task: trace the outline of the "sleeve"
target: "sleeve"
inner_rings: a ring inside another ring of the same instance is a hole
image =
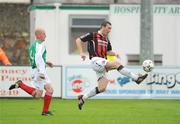
[[[4,51],[1,51],[1,60],[5,66],[6,65],[11,64],[9,60]]]
[[[112,49],[111,43],[110,42],[108,38],[108,42],[107,51],[111,51]]]
[[[3,61],[4,65],[10,65],[11,64],[8,58],[6,57],[8,56],[4,56],[4,57]]]
[[[43,45],[42,44],[38,44],[37,43],[36,48],[35,61],[37,68],[39,72],[39,73],[44,74],[45,74],[45,63],[43,59],[43,54],[42,56],[43,52]]]
[[[93,33],[87,33],[84,35],[80,36],[81,41],[85,42],[93,40]]]

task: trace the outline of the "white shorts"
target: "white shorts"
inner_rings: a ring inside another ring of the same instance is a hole
[[[94,57],[90,60],[90,64],[92,68],[96,73],[98,79],[102,77],[107,77],[107,72],[105,66],[108,61],[108,60],[105,59],[100,57]]]
[[[43,90],[45,85],[51,82],[46,72],[45,73],[44,75],[45,79],[43,79],[39,76],[41,76],[39,72],[38,72],[36,68],[32,70],[32,84],[34,88],[41,90]]]

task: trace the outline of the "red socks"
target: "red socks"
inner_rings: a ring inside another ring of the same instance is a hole
[[[48,112],[49,106],[51,102],[52,94],[53,93],[50,93],[46,92],[44,97],[44,101],[43,112]],[[32,87],[28,86],[27,85],[23,83],[20,83],[18,84],[20,88],[29,94],[33,96],[35,95],[35,93],[36,89]]]
[[[33,96],[35,95],[35,88],[28,86],[23,83],[19,83],[19,85],[18,83],[19,87],[29,94]]]
[[[51,102],[52,94],[53,93],[48,93],[46,92],[44,97],[44,101],[43,112],[48,112],[49,106]]]

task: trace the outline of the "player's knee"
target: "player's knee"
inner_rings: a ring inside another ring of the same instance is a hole
[[[118,61],[117,62],[116,60],[115,65],[117,69],[120,65],[123,65]]]
[[[46,93],[47,92],[51,94],[53,94],[54,91],[52,86],[49,84],[48,84],[46,85],[45,86]]]
[[[49,94],[53,94],[54,91],[53,88],[49,88],[45,91],[48,92]]]
[[[107,89],[104,87],[103,88],[99,88],[98,90],[100,94],[101,93],[105,91]]]
[[[39,91],[37,90],[34,96],[34,97],[38,99],[41,98],[43,92],[41,91]]]
[[[51,87],[50,93],[53,94],[54,93],[54,89],[52,88]]]
[[[34,96],[36,99],[40,99],[42,95],[43,94],[37,94]]]
[[[40,99],[42,97],[40,95],[36,95],[35,97],[36,99]]]
[[[101,93],[105,91],[105,89],[100,89],[99,92]]]

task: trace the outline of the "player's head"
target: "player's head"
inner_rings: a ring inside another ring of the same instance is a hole
[[[101,25],[100,30],[103,35],[106,36],[108,35],[112,28],[111,23],[108,21],[104,21]]]
[[[37,40],[44,41],[46,37],[45,30],[42,28],[36,28],[35,32],[36,38]]]

